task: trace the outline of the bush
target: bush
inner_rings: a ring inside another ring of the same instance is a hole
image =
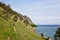
[[[57,29],[54,36],[54,40],[60,40],[60,27],[58,28]]]
[[[17,22],[18,18],[17,16],[14,16],[13,21],[16,22]]]
[[[24,20],[24,22],[27,26],[29,24],[28,21],[29,20]]]
[[[43,32],[42,34],[41,32],[41,36],[44,38]]]
[[[30,25],[33,27],[37,27],[37,25],[33,24]]]

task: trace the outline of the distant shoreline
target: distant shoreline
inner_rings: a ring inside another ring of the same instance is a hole
[[[38,26],[49,26],[49,25],[37,25]],[[60,26],[60,25],[56,25],[55,26],[59,26]],[[51,26],[54,26],[54,25],[50,25]]]

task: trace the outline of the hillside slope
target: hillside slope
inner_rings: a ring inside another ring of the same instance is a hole
[[[17,14],[16,12],[11,9],[4,6],[5,8],[2,7],[0,3],[0,40],[45,40],[40,36],[39,36],[34,32],[32,28],[29,24],[27,25],[26,21],[24,21],[21,14]]]

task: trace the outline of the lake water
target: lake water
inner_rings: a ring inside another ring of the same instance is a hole
[[[59,25],[38,25],[36,28],[36,33],[40,35],[41,33],[45,34],[43,35],[47,37],[53,38],[54,35],[57,28],[60,27]]]

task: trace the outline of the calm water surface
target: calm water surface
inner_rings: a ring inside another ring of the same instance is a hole
[[[41,33],[45,34],[43,35],[51,38],[53,38],[54,35],[57,28],[60,27],[59,25],[38,25],[36,28],[36,33],[40,35]]]

